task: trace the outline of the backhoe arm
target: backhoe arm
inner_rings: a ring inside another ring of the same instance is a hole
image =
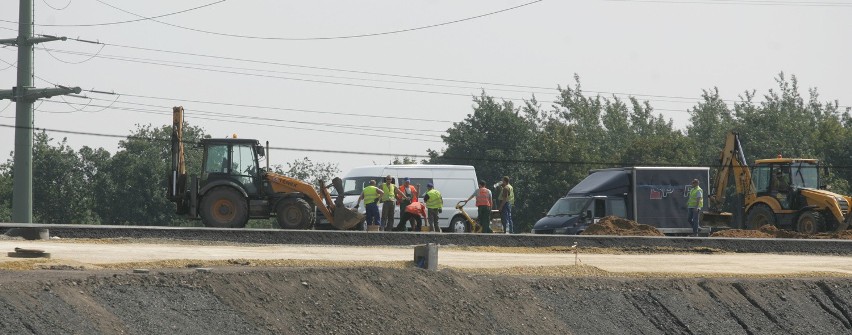
[[[714,211],[719,212],[724,204],[727,196],[725,189],[727,188],[729,179],[733,174],[737,194],[744,195],[745,203],[749,203],[754,200],[755,194],[751,173],[747,164],[737,133],[733,132],[728,132],[725,143],[720,155],[719,164],[715,177],[711,186],[710,209]]]

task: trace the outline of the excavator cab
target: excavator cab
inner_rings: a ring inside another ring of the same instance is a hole
[[[263,193],[261,178],[258,162],[258,156],[262,156],[263,148],[257,140],[225,138],[227,139],[203,139],[200,143],[204,150],[202,174],[198,185],[203,189],[209,184],[220,184],[224,182],[232,183],[243,189],[249,198],[256,197]]]
[[[792,159],[778,158],[776,159],[769,159],[757,160],[752,172],[752,177],[755,187],[756,197],[767,196],[776,200],[781,209],[788,210],[802,207],[803,199],[800,199],[799,190],[804,189],[816,189],[820,187],[819,164],[815,159]]]

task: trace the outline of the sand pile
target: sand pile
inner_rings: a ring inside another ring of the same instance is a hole
[[[634,221],[614,216],[607,216],[602,218],[596,223],[588,227],[581,235],[599,235],[622,236],[665,236],[660,231],[653,227],[648,225],[640,224]]]

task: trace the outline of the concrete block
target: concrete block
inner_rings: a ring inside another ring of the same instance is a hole
[[[429,243],[425,245],[415,246],[414,253],[414,262],[417,267],[433,271],[437,270],[438,260],[438,245],[434,243]]]

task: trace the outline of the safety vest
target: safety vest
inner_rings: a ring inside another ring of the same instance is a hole
[[[371,186],[368,186],[363,189],[364,201],[365,205],[374,203],[375,201],[378,197],[378,188],[374,186],[370,185]]]
[[[400,188],[401,192],[410,198],[411,202],[418,202],[417,190],[414,186],[409,184],[407,187],[405,185],[401,185]],[[399,200],[402,200],[402,196],[398,196]]]
[[[514,198],[514,194],[512,185],[507,185],[502,187],[508,190],[508,199],[505,199],[504,196],[503,192],[501,190],[500,199],[501,201],[505,201],[513,205],[514,205],[515,200]]]
[[[382,183],[382,190],[384,193],[381,200],[382,202],[386,201],[390,201],[394,199],[395,195],[396,186],[397,185],[393,184]]]
[[[690,208],[703,208],[703,192],[699,185],[691,189],[688,194],[688,198],[687,205]],[[700,197],[699,194],[700,193],[702,194]]]
[[[411,214],[413,214],[421,217],[425,216],[423,204],[418,202],[414,202],[407,206],[406,205],[405,211]]]
[[[437,209],[442,207],[443,205],[443,201],[441,195],[441,194],[438,190],[434,189],[427,191],[426,195],[430,196],[429,197],[429,198],[426,202],[426,207],[432,209]]]
[[[489,189],[485,188],[486,187],[482,187],[477,190],[479,191],[478,192],[476,198],[476,205],[477,207],[481,206],[485,206],[492,207],[492,195]]]

